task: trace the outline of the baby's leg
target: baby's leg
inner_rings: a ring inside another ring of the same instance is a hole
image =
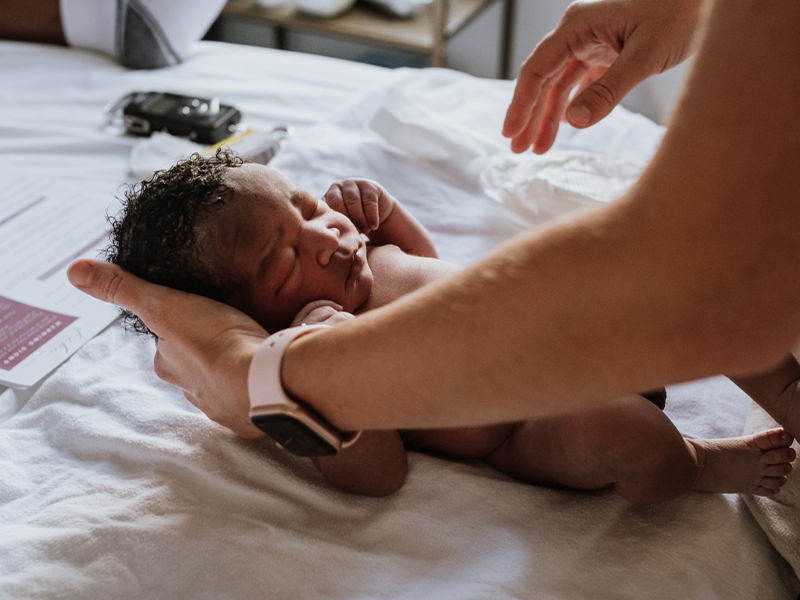
[[[787,434],[770,433],[731,440],[708,442],[688,442],[683,438],[669,419],[653,404],[639,396],[631,396],[592,410],[570,415],[521,422],[506,442],[488,457],[488,463],[508,475],[531,483],[580,489],[614,488],[620,495],[634,503],[654,503],[676,497],[689,490],[771,494],[782,486],[791,467],[794,452],[788,448],[792,440]]]
[[[407,449],[439,454],[453,458],[484,458],[501,446],[509,437],[515,429],[515,424],[510,423],[478,427],[416,430],[404,430],[399,433]]]

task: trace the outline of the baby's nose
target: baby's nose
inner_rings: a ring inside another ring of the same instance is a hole
[[[339,240],[340,232],[337,228],[324,227],[317,229],[316,241],[317,253],[317,261],[322,266],[326,266],[330,261],[332,256],[339,250],[340,246]]]

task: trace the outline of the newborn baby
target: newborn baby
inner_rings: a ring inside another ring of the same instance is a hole
[[[321,200],[268,167],[249,163],[225,151],[213,157],[194,156],[128,190],[121,215],[112,219],[112,239],[106,258],[146,280],[223,301],[245,312],[271,332],[290,326],[298,313],[306,315],[323,301],[336,307],[332,321],[343,319],[342,313],[359,314],[381,306],[460,270],[457,266],[439,260],[427,230],[377,182],[354,178],[334,183]],[[582,413],[474,428],[364,432],[358,442],[334,456],[313,459],[324,476],[338,489],[376,497],[392,493],[402,485],[407,473],[407,448],[459,459],[481,459],[507,475],[528,483],[578,489],[612,488],[632,503],[655,503],[675,497],[689,490],[774,495],[786,481],[795,453],[789,446],[794,439],[782,429],[725,440],[685,440],[659,407],[641,395],[631,395]],[[135,330],[147,331],[143,323],[128,313]],[[763,377],[781,377],[778,372]]]

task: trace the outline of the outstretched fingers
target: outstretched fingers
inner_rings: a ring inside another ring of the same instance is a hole
[[[538,118],[544,110],[550,88],[559,80],[566,70],[571,58],[571,53],[564,40],[553,32],[540,43],[522,65],[511,102],[507,111],[502,132],[504,136],[512,139],[512,148],[519,148],[528,137],[526,148],[530,146],[534,138],[529,135],[537,130]]]
[[[551,148],[554,142],[561,122],[565,114],[572,90],[583,80],[590,68],[586,64],[578,60],[572,60],[558,81],[553,85],[548,94],[546,107],[539,120],[533,140],[533,152],[541,155]]]

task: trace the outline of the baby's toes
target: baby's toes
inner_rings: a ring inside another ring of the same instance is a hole
[[[770,497],[776,495],[778,492],[778,490],[774,490],[768,489],[764,487],[758,486],[752,493],[753,496]]]
[[[780,463],[778,464],[770,465],[766,466],[763,472],[763,477],[788,477],[792,470],[792,465],[789,463]]]
[[[785,448],[791,445],[794,440],[793,436],[782,428],[777,428],[762,432],[753,436],[753,441],[760,450],[767,451],[779,448]]]
[[[764,477],[761,481],[759,485],[753,493],[755,495],[767,496],[776,494],[784,486],[787,481],[787,477]]]
[[[765,452],[762,456],[762,463],[768,465],[774,465],[782,463],[792,463],[796,457],[796,453],[794,449],[790,447],[785,447]]]

